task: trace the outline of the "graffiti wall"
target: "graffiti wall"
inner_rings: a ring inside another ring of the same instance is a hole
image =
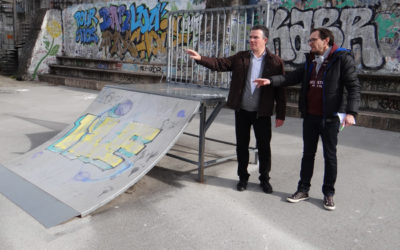
[[[308,36],[312,27],[326,27],[334,33],[335,37],[335,41],[338,45],[351,49],[354,54],[360,71],[390,73],[400,74],[400,1],[396,0],[357,0],[353,1],[345,0],[283,0],[281,1],[271,1],[274,6],[274,13],[271,17],[270,22],[271,34],[269,42],[269,48],[279,54],[287,63],[298,64],[304,61],[304,53],[309,50],[308,43]]]
[[[49,64],[52,64],[56,62],[56,55],[61,55],[62,49],[62,33],[61,14],[61,10],[49,10],[46,14],[43,22],[41,27],[41,31],[39,35],[33,50],[33,53],[28,70],[28,72],[32,77],[33,80],[37,80],[37,75],[43,73],[49,72]]]
[[[120,60],[127,63],[131,62],[150,63],[166,63],[167,47],[168,12],[172,10],[193,9],[203,9],[205,6],[205,0],[186,0],[172,1],[140,0],[138,1],[101,2],[94,4],[86,4],[73,6],[63,11],[64,35],[64,48],[66,56],[79,56],[102,59],[111,59]]]
[[[62,18],[59,11],[52,10],[47,14],[29,71],[34,76],[48,71],[48,64],[55,61],[55,55],[62,53],[67,56],[117,60],[121,62],[121,69],[126,71],[159,74],[166,71],[168,40],[168,17],[170,11],[191,9],[200,10],[205,8],[206,0],[185,0],[173,1],[140,0],[136,1],[103,1],[98,3],[74,5],[62,11]],[[257,18],[264,19],[270,28],[270,37],[268,46],[271,50],[280,55],[287,65],[297,65],[305,61],[304,53],[309,52],[308,37],[312,27],[326,27],[334,32],[336,43],[353,51],[360,72],[400,74],[400,0],[394,0],[289,0],[270,0],[270,14],[265,13]],[[195,44],[194,26],[203,27],[202,16],[197,14],[198,18],[192,19],[192,28],[184,27],[190,31],[172,37],[172,45],[183,39],[189,44]],[[236,36],[235,32],[243,23],[232,15],[231,23],[235,29],[226,28],[226,35]],[[172,31],[182,30],[181,21],[179,25],[173,25]],[[237,40],[241,44],[246,44],[245,40]],[[209,45],[203,44],[204,49]]]

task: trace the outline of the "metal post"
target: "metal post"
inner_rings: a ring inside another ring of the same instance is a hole
[[[192,39],[192,43],[190,49],[196,50],[196,46],[198,43],[197,35],[196,33],[197,27],[196,22],[198,13],[193,13],[192,20],[192,26],[193,24],[192,31],[193,34]],[[197,81],[195,77],[195,65],[194,61],[189,58],[191,67],[191,71],[190,78],[191,76],[191,81],[193,84]],[[188,62],[189,64],[189,61]]]
[[[197,28],[198,32],[198,36],[197,51],[200,52],[201,35],[201,23],[199,20]],[[196,77],[198,84],[200,81],[200,67],[197,67],[196,72]],[[199,19],[201,20],[203,18],[202,15],[201,15]]]
[[[181,30],[181,37],[182,35],[181,44],[181,57],[180,61],[181,75],[180,80],[182,83],[183,78],[184,68],[183,64],[184,62],[183,53],[184,53],[183,49],[184,45],[185,27],[185,14],[182,15]]]
[[[178,64],[178,57],[179,59],[178,53],[179,37],[179,15],[176,15],[176,20],[174,28],[176,27],[176,37],[175,52],[174,54],[175,58],[175,69],[176,67],[175,79],[177,82],[178,78],[178,69],[179,71]]]
[[[203,54],[207,56],[209,54],[207,53],[206,55],[206,47],[207,41],[206,37],[207,33],[207,14],[205,11],[204,16],[205,14],[204,21],[204,41],[203,50]],[[204,66],[203,68],[202,78],[203,85],[205,85],[206,68]]]
[[[214,15],[212,11],[211,14],[211,18],[210,23],[211,27],[210,32],[210,37],[209,42],[210,48],[208,49],[209,53],[209,56],[213,56],[213,31]],[[208,85],[211,86],[212,84],[211,74],[211,70],[208,70]]]
[[[252,28],[254,26],[255,12],[255,8],[253,8],[252,11],[252,15],[251,20],[252,18],[251,24]]]
[[[219,49],[219,34],[220,18],[220,14],[218,11],[217,16],[217,22],[216,39],[216,47],[215,56],[218,57],[219,57],[218,53]],[[217,81],[218,79],[218,75],[216,71],[214,73],[214,82],[213,86],[218,85]]]
[[[225,36],[227,31],[226,20],[226,13],[224,9],[224,14],[223,31],[222,48],[222,55],[220,56],[225,57]],[[226,73],[222,72],[224,73],[221,73],[221,81],[224,85],[224,81]]]
[[[190,29],[192,22],[192,16],[189,12],[187,18],[188,18],[187,27],[187,39],[186,48],[189,48],[190,42]],[[189,61],[190,59],[187,53],[185,53],[186,68],[185,81],[187,84],[188,80],[188,75]]]
[[[240,31],[239,33],[240,27],[240,12],[241,11],[237,10],[237,21],[236,36],[235,52],[236,54],[239,50],[239,39]]]
[[[228,48],[229,52],[228,56],[230,56],[232,51],[232,44],[233,28],[233,12],[231,12],[229,16],[230,20],[229,29],[229,46]]]
[[[169,34],[171,34],[172,26],[172,16],[174,15],[169,15],[168,20],[169,18],[168,22],[169,26],[168,24],[168,46],[167,51],[168,49],[167,60],[167,65],[170,67],[167,67],[167,82],[170,82],[171,78],[171,57],[172,55],[171,50],[172,46],[171,39],[172,36]]]

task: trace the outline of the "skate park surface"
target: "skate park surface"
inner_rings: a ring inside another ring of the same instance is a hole
[[[337,209],[332,212],[323,209],[321,188],[323,173],[322,148],[319,144],[310,194],[311,199],[297,204],[289,204],[285,198],[294,192],[297,184],[302,150],[301,119],[288,117],[282,128],[273,128],[271,183],[275,191],[271,194],[264,194],[259,186],[257,165],[249,164],[250,182],[247,191],[237,192],[236,160],[207,168],[205,172],[205,183],[197,182],[197,166],[165,156],[141,179],[133,186],[110,202],[84,217],[77,217],[65,223],[47,229],[27,213],[0,194],[0,249],[7,249],[318,249],[400,249],[400,202],[397,197],[400,190],[400,133],[359,127],[346,128],[339,134],[338,157],[338,176],[335,199]],[[0,163],[4,164],[17,158],[46,142],[73,122],[93,101],[100,92],[96,91],[60,86],[52,86],[39,82],[19,82],[0,75],[0,135]],[[208,131],[207,136],[234,142],[234,112],[224,108]],[[197,157],[197,140],[183,134],[170,151],[186,157]],[[236,152],[234,147],[206,141],[206,159]],[[185,130],[195,134],[198,130],[197,116]]]

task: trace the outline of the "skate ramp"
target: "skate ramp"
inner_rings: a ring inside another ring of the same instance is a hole
[[[134,184],[149,171],[168,151],[172,147],[192,118],[198,111],[200,105],[199,101],[125,90],[116,87],[106,86],[86,111],[64,130],[44,144],[13,161],[0,166],[0,191],[11,200],[30,214],[46,227],[54,226],[76,216],[84,216],[110,201]]]

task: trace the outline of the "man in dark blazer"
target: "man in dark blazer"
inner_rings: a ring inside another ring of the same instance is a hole
[[[224,58],[215,58],[202,56],[195,51],[188,49],[186,52],[199,64],[216,71],[231,71],[232,75],[227,103],[227,106],[235,110],[236,149],[238,164],[238,171],[239,181],[237,185],[237,190],[242,191],[246,189],[249,177],[250,176],[247,170],[249,159],[249,148],[251,126],[253,126],[259,157],[259,175],[260,185],[263,191],[267,193],[272,193],[273,189],[270,183],[271,157],[270,140],[271,142],[271,117],[274,112],[274,107],[276,102],[276,127],[282,126],[285,118],[286,100],[285,92],[283,88],[274,88],[267,86],[256,88],[255,79],[260,78],[265,78],[275,75],[279,75],[284,73],[283,62],[279,57],[271,53],[266,47],[268,40],[269,31],[265,26],[259,25],[255,25],[251,30],[249,39],[250,43],[250,51],[242,51],[232,56]]]

